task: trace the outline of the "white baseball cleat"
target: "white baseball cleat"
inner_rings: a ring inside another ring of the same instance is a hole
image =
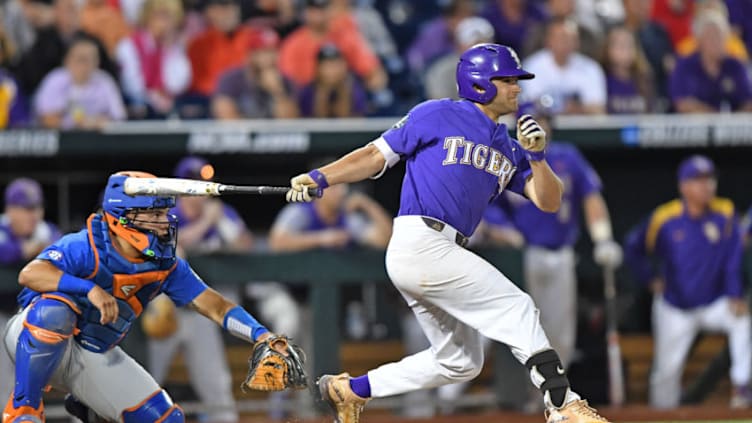
[[[352,391],[349,381],[350,377],[348,373],[343,373],[338,375],[323,375],[317,382],[322,399],[326,401],[336,415],[336,423],[358,423],[360,419],[360,415],[362,411],[369,399],[360,397]]]
[[[576,400],[568,403],[559,409],[551,408],[545,412],[547,423],[610,423],[608,420],[598,414],[596,410],[588,405],[587,401],[583,400]]]

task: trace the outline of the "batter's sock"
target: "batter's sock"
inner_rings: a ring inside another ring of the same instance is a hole
[[[351,388],[355,394],[362,398],[371,398],[371,389],[369,380],[367,375],[368,374],[354,378],[351,378],[349,382]]]

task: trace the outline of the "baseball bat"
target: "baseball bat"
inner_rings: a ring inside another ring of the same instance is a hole
[[[215,182],[175,178],[143,178],[127,177],[124,183],[124,192],[129,195],[165,195],[188,196],[219,196],[231,194],[279,195],[285,194],[290,188],[278,186],[262,186],[228,185]],[[317,188],[309,188],[309,194],[313,197],[320,197],[322,190]]]
[[[612,406],[619,407],[624,404],[625,398],[622,362],[622,356],[620,347],[618,327],[618,317],[616,287],[615,278],[615,270],[613,267],[603,266],[604,284],[604,292],[606,307],[607,333],[606,331],[609,384],[609,399]]]

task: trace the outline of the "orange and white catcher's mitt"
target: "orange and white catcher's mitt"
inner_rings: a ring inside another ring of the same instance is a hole
[[[301,348],[294,344],[286,336],[274,335],[256,343],[249,361],[250,368],[246,379],[240,388],[245,392],[247,389],[263,391],[280,391],[288,388],[297,389],[305,389],[307,385],[307,377],[304,370],[305,354]]]

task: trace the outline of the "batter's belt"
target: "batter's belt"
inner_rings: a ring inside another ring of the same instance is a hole
[[[444,232],[444,229],[448,227],[451,228],[450,226],[445,223],[435,219],[429,217],[421,216],[422,221],[430,228],[435,230],[439,232]],[[466,246],[469,240],[469,238],[463,235],[458,231],[452,229],[455,234],[454,239],[455,243],[462,247]]]

